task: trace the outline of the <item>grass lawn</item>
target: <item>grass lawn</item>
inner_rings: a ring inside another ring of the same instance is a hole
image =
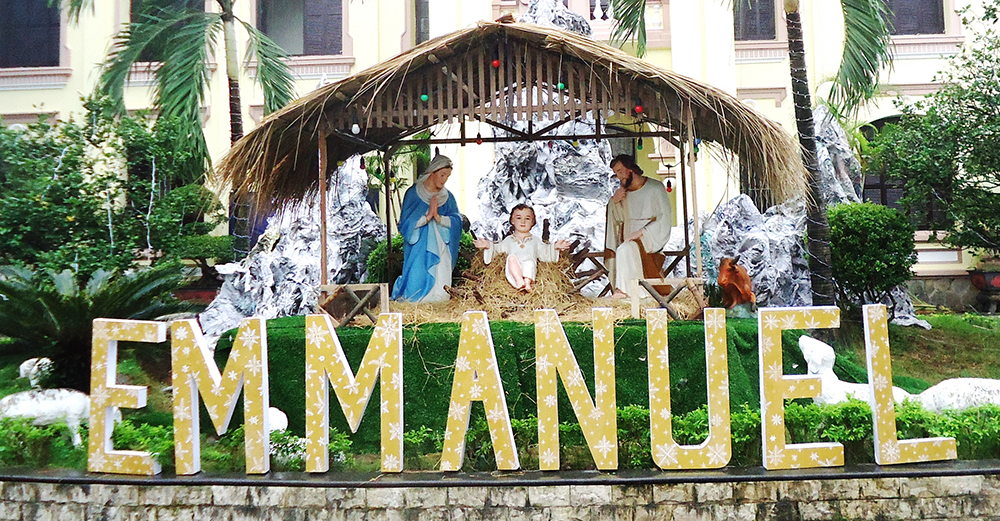
[[[890,325],[890,345],[893,363],[893,374],[921,379],[932,385],[949,378],[974,377],[1000,379],[1000,317],[970,314],[922,315],[932,326],[930,331],[915,327],[902,327]],[[837,343],[838,352],[845,353],[850,360],[860,365],[865,366],[865,349],[860,324],[845,321]]]

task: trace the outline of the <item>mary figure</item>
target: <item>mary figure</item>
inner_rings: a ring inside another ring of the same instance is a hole
[[[430,163],[427,169],[406,192],[402,203],[399,230],[404,240],[403,252],[404,256],[402,275],[396,280],[391,299],[415,302],[434,302],[448,300],[449,296],[444,287],[450,283],[458,253],[462,227],[462,220],[455,198],[444,186],[452,171],[452,162],[447,156],[437,155]]]

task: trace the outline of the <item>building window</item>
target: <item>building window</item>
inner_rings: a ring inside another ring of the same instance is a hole
[[[775,13],[775,0],[734,0],[734,19],[735,41],[776,40]]]
[[[19,0],[17,1],[0,1],[0,68],[31,67],[56,67],[60,65],[59,47],[60,43],[60,27],[61,17],[58,4],[50,8],[48,0]]]
[[[892,25],[892,35],[902,35],[944,34],[945,30],[943,0],[887,0],[886,4],[890,12],[889,20]]]
[[[257,27],[292,56],[329,55],[338,55],[343,53],[343,0],[257,0]]]
[[[415,0],[415,43],[419,44],[430,39],[429,14],[429,0]]]

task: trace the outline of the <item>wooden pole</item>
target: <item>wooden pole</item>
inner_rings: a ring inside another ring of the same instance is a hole
[[[386,272],[386,276],[391,278],[391,269],[393,256],[392,239],[392,197],[391,199],[392,187],[390,169],[391,156],[393,155],[394,147],[389,147],[384,151],[382,168],[383,174],[383,180],[385,191],[385,206],[387,241],[386,254],[386,262],[385,266]],[[394,280],[388,280],[390,285],[394,283]]]
[[[326,200],[327,190],[326,175],[328,159],[327,142],[327,133],[321,132],[318,144],[318,159],[319,165],[318,169],[319,181],[320,211],[320,243],[321,247],[320,258],[320,280],[321,286],[326,286],[328,282],[327,236],[327,205]]]
[[[686,116],[688,157],[690,177],[691,194],[695,248],[697,270],[696,274],[699,279],[703,277],[703,272],[702,257],[700,235],[700,227],[698,207],[696,182],[695,177],[695,167],[696,155],[694,149],[694,133],[695,135],[693,112],[689,103],[686,107],[687,112]]]
[[[688,259],[685,263],[686,276],[691,278],[692,272],[690,257],[691,253],[690,246],[691,245],[689,228],[687,222],[689,218],[689,214],[687,194],[687,170],[685,158],[685,149],[683,140],[679,140],[678,145],[679,170],[680,186],[680,194],[679,198],[681,202],[683,215],[682,226],[684,234],[685,248]]]

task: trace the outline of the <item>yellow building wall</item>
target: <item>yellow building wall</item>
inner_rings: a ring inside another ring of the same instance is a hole
[[[772,42],[734,42],[731,3],[647,0],[651,42],[645,60],[702,81],[734,94],[793,133],[795,128],[781,0],[776,0],[778,38]],[[6,123],[25,121],[29,114],[52,113],[61,120],[83,115],[80,99],[92,91],[113,37],[129,19],[129,0],[95,1],[94,11],[83,11],[79,24],[63,23],[61,74],[68,74],[64,83],[42,87],[23,78],[29,71],[0,68],[0,114]],[[333,81],[386,60],[409,48],[413,39],[413,2],[397,0],[345,0],[346,55],[323,65],[331,71],[326,80]],[[961,0],[946,0],[946,34],[929,37],[896,37],[896,65],[882,77],[888,95],[862,109],[860,120],[869,121],[897,113],[891,100],[898,96],[918,97],[934,90],[933,75],[946,66],[942,56],[955,51],[962,40],[960,24],[953,10]],[[842,54],[843,26],[839,2],[801,1],[810,85],[813,92],[824,92],[824,83],[835,75]],[[431,38],[496,17],[497,13],[526,9],[520,0],[429,0]],[[447,184],[471,219],[479,218],[478,181],[493,165],[492,145],[441,146],[441,151],[455,159],[458,173]],[[212,84],[204,112],[206,134],[212,155],[217,161],[229,148],[228,98],[221,44],[211,78]],[[709,157],[703,150],[695,169],[697,196],[689,201],[704,213],[740,192],[728,166]],[[263,97],[245,70],[241,78],[244,130],[250,131],[262,116]],[[126,91],[126,105],[131,111],[149,107],[151,92],[149,82],[137,77]],[[952,254],[928,253],[923,258],[935,259],[935,272],[955,272],[969,263],[972,256],[965,254],[953,262],[937,262]],[[237,16],[255,25],[256,2],[249,0],[236,2]],[[314,74],[296,81],[297,94],[301,96],[316,88],[321,80]],[[653,157],[655,146],[641,158],[654,170],[664,170],[664,163]],[[611,24],[594,21],[596,38],[606,39]],[[246,47],[246,34],[237,27],[241,61]],[[571,0],[570,7],[585,14],[588,2]],[[458,131],[454,126],[438,129],[438,136],[454,136]],[[215,2],[206,1],[206,9],[217,9]],[[937,252],[931,242],[919,246]],[[489,137],[490,129],[484,126],[480,133]]]

